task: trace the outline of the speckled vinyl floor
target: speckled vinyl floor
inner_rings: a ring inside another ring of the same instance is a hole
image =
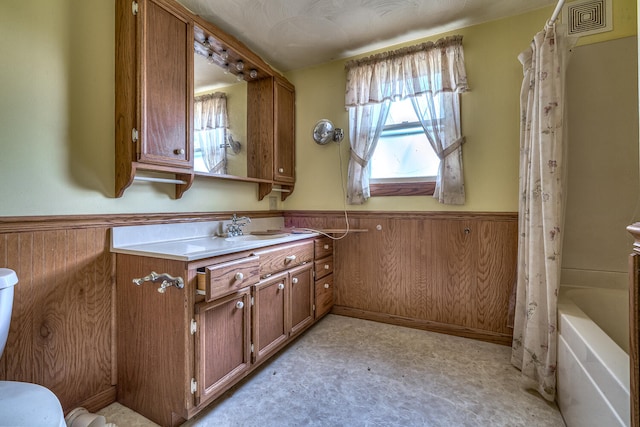
[[[280,354],[261,368],[239,387],[228,393],[183,426],[257,426],[262,427],[279,426],[372,426],[510,426],[565,426],[556,406],[548,403],[537,395],[521,389],[518,380],[519,372],[509,363],[510,347],[402,327],[334,315],[328,315]],[[121,427],[147,427],[155,424],[115,402],[98,413]]]

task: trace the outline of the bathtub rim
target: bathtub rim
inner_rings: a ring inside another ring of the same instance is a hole
[[[567,336],[563,332],[565,321],[572,330],[570,333],[575,333],[602,365],[607,367],[612,376],[620,386],[624,389],[625,393],[630,393],[630,372],[629,355],[588,316],[573,302],[567,294],[567,291],[573,289],[583,289],[591,291],[598,288],[587,287],[565,286],[561,291],[559,296],[557,309],[558,313],[558,335]],[[589,336],[585,338],[585,331],[588,331]],[[594,340],[601,345],[594,346]],[[560,318],[564,315],[564,321]]]

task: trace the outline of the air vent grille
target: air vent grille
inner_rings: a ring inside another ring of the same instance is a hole
[[[612,0],[589,0],[567,3],[563,11],[563,22],[567,24],[567,34],[581,36],[609,31],[613,29],[612,20]]]

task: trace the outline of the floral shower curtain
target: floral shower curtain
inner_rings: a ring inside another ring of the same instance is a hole
[[[518,251],[517,290],[511,363],[521,370],[525,386],[536,389],[544,398],[551,400],[555,398],[556,374],[557,297],[560,280],[561,254],[564,215],[566,154],[565,101],[564,92],[566,68],[571,41],[565,37],[560,25],[548,24],[543,31],[536,34],[529,49],[519,55],[519,59],[523,66],[524,76],[521,93],[519,233]]]

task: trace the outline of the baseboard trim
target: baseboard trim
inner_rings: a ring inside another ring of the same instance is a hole
[[[78,407],[82,407],[93,413],[107,406],[116,401],[116,386],[114,385],[103,391],[90,397],[89,398],[74,405],[68,408],[64,408],[65,415],[73,409]]]
[[[431,321],[415,319],[394,315],[368,311],[342,306],[334,306],[330,313],[339,315],[401,326],[468,338],[504,345],[511,346],[512,342],[512,335],[493,332],[464,327],[456,325],[447,324]]]

